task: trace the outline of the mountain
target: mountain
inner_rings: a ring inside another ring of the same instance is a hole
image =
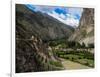
[[[77,41],[81,43],[83,43],[83,41],[86,45],[90,44],[94,44],[94,9],[90,8],[84,8],[83,11],[82,16],[79,23],[79,26],[75,31],[69,38],[68,40],[71,41]]]
[[[24,32],[27,32],[24,34],[30,34],[30,35],[23,37],[25,38],[29,38],[33,35],[35,35],[39,37],[43,40],[47,40],[45,41],[51,40],[58,39],[66,37],[67,38],[73,33],[74,29],[74,28],[61,22],[58,20],[52,17],[47,14],[40,12],[36,12],[31,10],[27,7],[24,5],[16,5],[16,21],[17,27],[22,27],[24,28]]]
[[[57,56],[53,53],[48,44],[48,41],[51,40],[58,39],[66,37],[67,38],[72,34],[74,29],[71,27],[62,23],[56,19],[44,13],[39,12],[35,12],[31,10],[24,5],[17,4],[16,7],[16,73],[28,72],[47,71],[55,70],[59,70],[63,69],[61,64],[60,61]]]

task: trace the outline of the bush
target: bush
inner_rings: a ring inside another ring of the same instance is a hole
[[[76,45],[77,48],[81,48],[81,44],[77,42]]]
[[[50,64],[58,67],[62,67],[62,66],[61,62],[55,61],[50,61]]]
[[[74,47],[75,47],[75,43],[77,42],[73,41],[68,41],[67,43],[69,48]]]
[[[63,58],[65,56],[63,55],[59,55],[59,57]]]
[[[84,56],[83,58],[85,59],[87,57]]]
[[[72,56],[71,61],[74,61],[74,58]]]
[[[69,59],[69,57],[66,57],[66,59]]]
[[[57,43],[53,41],[54,42],[50,42],[49,45],[49,46],[53,47],[51,46],[57,46]]]
[[[66,53],[62,51],[58,51],[58,52],[55,53],[59,55],[64,55]]]
[[[88,44],[89,49],[90,48],[94,48],[94,44],[92,43],[90,44]]]
[[[81,46],[81,48],[85,48],[86,46],[84,42],[83,42]]]
[[[84,64],[87,66],[89,66],[89,63],[87,62]]]
[[[78,59],[82,59],[82,57],[78,57]]]

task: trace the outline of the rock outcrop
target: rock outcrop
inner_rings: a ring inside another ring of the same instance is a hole
[[[69,41],[77,41],[81,43],[83,42],[87,45],[90,44],[94,44],[94,9],[92,8],[84,8],[83,11],[82,16],[80,20],[79,26],[74,33],[69,39]]]
[[[66,32],[65,28],[64,30],[65,26],[61,28],[61,29],[56,26],[59,26],[57,22],[58,22],[56,19],[56,23],[54,19],[52,21],[51,17],[49,20],[49,17],[45,17],[42,13],[36,13],[31,11],[24,5],[16,5],[16,69],[16,73],[33,72],[45,71],[56,70],[60,70],[63,68],[55,65],[49,62],[60,62],[58,61],[56,56],[54,56],[52,52],[48,50],[48,43],[46,39],[53,39],[59,36],[58,35],[60,32],[61,36],[58,38],[62,38],[64,35],[65,34],[61,34],[65,29],[65,33]],[[71,31],[67,29],[70,33]],[[47,18],[47,22],[46,20]],[[62,23],[61,24],[62,26]]]
[[[41,39],[36,37],[28,39],[16,38],[16,73],[31,72],[47,71],[54,70],[59,70],[63,68],[61,68],[50,64],[50,61],[54,61],[56,60],[57,61],[55,57],[54,55],[49,55],[49,53],[50,53],[54,54],[53,53],[49,51],[48,53],[48,47],[47,43],[43,43]],[[55,58],[55,60],[52,59],[52,57]]]

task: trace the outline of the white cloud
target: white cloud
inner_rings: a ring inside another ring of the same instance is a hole
[[[74,16],[70,14],[67,14],[67,18],[64,14],[59,14],[54,11],[51,12],[53,13],[49,13],[47,14],[53,17],[66,24],[74,27],[77,26],[78,26],[79,22],[79,20],[74,18]]]
[[[65,20],[66,18],[66,16],[65,15],[61,13],[60,15],[60,19],[61,18]]]
[[[68,13],[66,14],[67,18],[76,18],[76,16]]]
[[[40,11],[44,13],[53,12],[51,11],[56,10],[54,9],[58,7],[54,6],[56,7],[52,6],[46,6],[41,5],[37,6],[32,6],[36,8],[34,10],[36,11]]]
[[[35,11],[41,11],[42,13],[46,13],[51,16],[66,24],[74,27],[74,26],[78,26],[79,22],[79,18],[78,20],[76,16],[77,14],[80,18],[81,16],[81,14],[83,10],[82,8],[76,8],[72,7],[74,8],[70,7],[72,8],[68,7],[70,8],[64,7],[55,7],[57,6],[54,7],[50,6],[52,7],[48,6],[33,6],[35,7]],[[56,8],[64,9],[65,12],[66,10],[66,14],[61,13],[59,14],[56,12],[55,11]]]
[[[78,14],[80,16],[82,15],[80,14],[84,11],[82,10],[84,9],[75,7],[73,8],[69,8],[67,9],[69,14],[73,15]]]
[[[74,26],[72,27],[78,26],[79,22],[79,20],[77,19],[71,18],[67,18],[64,22],[69,25]]]

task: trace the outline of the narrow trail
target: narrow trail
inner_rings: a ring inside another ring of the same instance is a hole
[[[64,59],[61,58],[62,64],[65,69],[68,70],[81,69],[89,69],[90,67],[84,65],[74,62]]]

